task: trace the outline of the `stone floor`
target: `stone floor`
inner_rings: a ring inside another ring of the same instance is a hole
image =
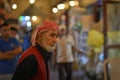
[[[78,71],[73,71],[73,79],[71,80],[88,80],[84,74],[84,72],[80,70]],[[50,70],[50,80],[58,80],[58,74],[56,70]]]

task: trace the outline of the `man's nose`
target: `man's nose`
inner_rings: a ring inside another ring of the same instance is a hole
[[[53,40],[54,43],[57,43],[57,38],[56,36]]]

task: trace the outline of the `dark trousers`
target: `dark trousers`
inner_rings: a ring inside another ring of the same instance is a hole
[[[58,63],[58,70],[59,80],[72,80],[72,63],[71,62],[69,63]],[[66,75],[66,76],[65,77],[65,75]]]

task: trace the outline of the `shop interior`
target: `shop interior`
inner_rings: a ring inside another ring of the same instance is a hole
[[[67,33],[71,34],[74,38],[76,47],[84,53],[84,54],[75,53],[75,62],[73,65],[73,80],[116,80],[120,79],[120,67],[119,63],[120,59],[120,17],[120,0],[0,0],[0,24],[2,24],[4,18],[4,20],[5,20],[13,26],[18,29],[18,32],[17,37],[19,40],[21,44],[29,44],[29,38],[28,37],[31,36],[33,30],[35,30],[43,21],[48,20],[52,20],[56,22],[61,26],[65,26],[67,31]],[[58,80],[58,76],[57,74],[56,67],[53,67],[52,62],[52,58],[50,61],[50,72],[51,80]],[[26,42],[24,41],[25,37],[26,36],[27,36]]]

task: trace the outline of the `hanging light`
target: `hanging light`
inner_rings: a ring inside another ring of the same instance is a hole
[[[71,6],[75,6],[75,2],[74,1],[70,1],[69,4]]]
[[[58,11],[58,9],[54,7],[52,10],[53,13],[57,13]]]
[[[32,20],[35,21],[37,20],[37,16],[32,16]]]
[[[65,4],[58,4],[57,6],[58,10],[63,10],[65,8]]]
[[[25,16],[25,20],[28,21],[30,20],[30,16]]]
[[[31,27],[31,22],[29,20],[26,25],[28,26],[26,27]]]
[[[17,8],[17,4],[13,4],[12,7],[12,9],[16,9]]]
[[[79,4],[79,2],[77,1],[70,1],[69,4],[71,7],[76,6],[80,5]]]
[[[29,0],[30,5],[31,4],[34,4],[35,2],[35,0]]]

